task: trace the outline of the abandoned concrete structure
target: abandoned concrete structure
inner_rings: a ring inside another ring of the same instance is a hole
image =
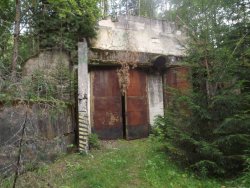
[[[97,133],[101,139],[116,139],[120,138],[131,139],[146,137],[149,133],[150,125],[153,124],[155,116],[164,114],[164,108],[168,105],[169,95],[164,89],[167,85],[182,90],[189,88],[188,78],[188,68],[178,62],[185,54],[185,46],[187,37],[184,30],[179,29],[174,23],[170,23],[165,21],[155,20],[140,17],[126,16],[120,16],[116,20],[108,19],[99,22],[99,28],[97,38],[91,42],[91,46],[87,54],[83,55],[85,52],[81,50],[86,47],[86,43],[79,43],[79,53],[80,61],[85,61],[85,69],[79,61],[78,73],[80,104],[84,100],[85,107],[78,107],[85,110],[85,115],[80,114],[80,123],[85,122],[83,126],[79,125],[79,132],[80,138],[83,142],[87,139],[86,132],[91,127],[92,132]],[[122,95],[121,89],[121,85],[117,71],[121,66],[126,63],[136,67],[129,69],[129,81],[125,95]],[[81,133],[85,126],[85,132]],[[87,78],[84,74],[88,74]],[[82,83],[86,83],[84,87]]]
[[[53,83],[56,89],[54,93],[59,100],[67,102],[66,107],[59,107],[57,104],[55,109],[52,101],[32,100],[15,100],[7,103],[4,101],[0,101],[0,176],[6,176],[11,175],[12,172],[16,170],[16,161],[20,147],[19,143],[23,140],[22,149],[22,171],[25,171],[31,165],[38,165],[53,161],[57,156],[70,150],[68,146],[75,143],[75,133],[76,127],[75,108],[72,104],[74,99],[71,94],[68,88],[70,80],[64,79],[61,84],[56,80],[58,70],[63,68],[69,72],[70,62],[69,56],[63,52],[55,51],[45,51],[29,59],[24,65],[23,70],[22,80],[23,85],[18,85],[23,89],[19,92],[23,95],[26,95],[27,90],[31,95],[43,95],[45,91],[37,81],[44,79],[39,75],[39,79],[35,79],[32,75],[39,74],[47,78],[46,82],[42,82],[47,84],[49,79]]]
[[[25,151],[22,158],[29,162],[51,161],[59,154],[68,151],[68,145],[74,144],[76,135],[79,135],[79,151],[88,151],[88,137],[90,132],[98,134],[101,139],[116,139],[120,138],[133,139],[147,137],[155,116],[164,114],[164,110],[168,105],[171,95],[164,89],[169,86],[182,90],[189,88],[188,75],[188,68],[180,63],[181,58],[185,55],[185,45],[187,37],[184,30],[178,28],[174,23],[131,16],[120,16],[116,20],[108,19],[100,21],[97,38],[88,46],[86,41],[79,43],[78,54],[79,58],[78,69],[78,134],[76,134],[77,125],[74,104],[74,96],[68,91],[70,80],[58,83],[53,79],[59,70],[63,67],[71,72],[73,68],[68,55],[61,51],[45,51],[29,59],[23,67],[23,78],[30,82],[34,81],[32,76],[37,70],[56,85],[56,95],[60,100],[73,101],[56,113],[49,112],[50,103],[36,101],[25,104],[17,101],[9,106],[0,103],[0,141],[2,145],[0,149],[0,173],[8,173],[15,169],[15,160],[19,149],[17,143],[20,139],[21,127],[26,127],[24,140],[28,140],[23,147]],[[43,94],[44,90],[37,90],[37,95]],[[124,83],[126,87],[125,93],[122,87]]]

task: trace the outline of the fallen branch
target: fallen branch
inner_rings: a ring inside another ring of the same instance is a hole
[[[14,178],[13,187],[14,188],[16,187],[16,183],[18,178],[20,165],[22,150],[22,144],[25,131],[26,124],[27,120],[27,112],[26,110],[25,119],[21,127],[22,127],[22,129],[21,138],[19,144],[18,156],[17,161],[15,174]]]

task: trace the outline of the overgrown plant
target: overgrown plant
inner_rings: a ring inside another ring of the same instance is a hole
[[[160,132],[164,141],[167,142],[167,147],[170,154],[178,161],[192,169],[202,176],[217,176],[230,177],[242,172],[246,167],[246,159],[249,158],[250,138],[250,102],[249,85],[250,81],[249,76],[249,65],[250,57],[249,48],[250,40],[249,36],[250,20],[244,16],[249,13],[248,4],[244,1],[223,2],[219,1],[214,2],[190,0],[186,1],[181,0],[175,3],[174,13],[181,24],[187,28],[189,35],[189,39],[188,56],[183,60],[192,68],[192,92],[184,94],[171,90],[173,99],[166,112],[165,117],[159,118],[156,122],[156,127]]]
[[[36,35],[38,35],[38,41],[41,48],[62,48],[70,51],[75,50],[77,42],[82,40],[85,37],[94,37],[96,33],[95,25],[100,16],[100,11],[98,7],[98,0],[66,0],[68,1],[60,0],[56,1],[50,0],[46,0],[38,3],[33,3],[32,10],[32,18],[33,22],[32,26]]]
[[[69,106],[73,108],[74,102],[75,86],[76,82],[70,66],[58,57],[56,64],[49,62],[44,66],[40,59],[39,54],[65,52],[69,55],[67,62],[76,63],[76,52],[77,42],[84,38],[95,37],[96,23],[99,18],[99,0],[63,0],[55,1],[51,0],[25,1],[14,1],[4,0],[0,2],[0,63],[0,96],[1,110],[3,109],[3,117],[8,103],[14,111],[12,115],[19,111],[27,110],[28,115],[26,128],[15,133],[13,132],[18,126],[20,120],[16,116],[14,120],[9,120],[7,114],[0,127],[9,134],[4,128],[12,130],[10,138],[2,143],[0,149],[4,156],[5,164],[1,165],[0,173],[6,176],[10,175],[17,165],[16,172],[16,180],[18,175],[26,170],[25,166],[35,157],[35,165],[41,160],[46,161],[48,156],[53,158],[56,154],[49,155],[47,145],[57,144],[63,144],[59,137],[55,139],[47,140],[45,128],[40,124],[45,124],[44,121],[48,121],[48,125],[52,125],[62,120],[64,116],[73,115],[69,113]],[[30,67],[24,66],[29,58],[35,59],[39,58],[39,65],[34,65],[37,61]],[[57,123],[61,131],[61,126],[65,126],[68,122]],[[12,157],[18,156],[18,163],[12,161]],[[20,140],[20,149],[19,153],[15,150]],[[37,120],[34,124],[32,118],[35,113]],[[28,69],[30,70],[29,74],[23,73]],[[52,148],[55,151],[59,148]],[[50,63],[53,64],[49,69]]]
[[[98,135],[93,133],[94,134],[90,134],[89,137],[89,148],[92,149],[100,149],[101,145],[100,146],[100,141],[98,137]]]
[[[135,46],[131,46],[131,41],[134,39],[130,36],[129,32],[128,23],[126,23],[125,26],[125,48],[126,46],[125,56],[117,62],[120,64],[120,68],[118,68],[117,73],[120,89],[122,95],[125,95],[128,87],[130,83],[130,72],[131,68],[133,69],[138,66],[139,60],[139,53],[135,48]],[[129,20],[125,21],[128,22],[128,21]]]

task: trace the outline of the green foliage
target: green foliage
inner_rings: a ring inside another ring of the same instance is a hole
[[[246,160],[246,164],[247,168],[246,169],[240,177],[231,181],[230,183],[232,187],[250,187],[250,163],[249,156]]]
[[[85,37],[94,37],[96,33],[95,30],[96,23],[100,16],[100,12],[97,6],[98,0],[82,0],[78,1],[72,0],[63,0],[55,1],[51,0],[47,0],[36,4],[33,7],[33,24],[32,26],[36,35],[38,35],[39,44],[41,48],[55,48],[66,49],[70,51],[75,49],[77,42],[82,40]]]
[[[31,173],[21,175],[18,181],[18,185],[21,187],[45,187],[49,184],[54,187],[91,187],[95,188],[99,187],[104,188],[129,187],[148,188],[195,188],[199,187],[212,188],[221,188],[224,184],[212,179],[199,179],[189,172],[181,170],[170,161],[162,149],[162,144],[154,140],[144,139],[142,140],[127,141],[121,140],[108,142],[105,148],[101,148],[101,150],[93,150],[87,155],[72,154],[62,157],[53,164],[47,166],[46,170],[43,168]],[[0,186],[5,188],[6,182],[2,186],[0,181]]]
[[[247,187],[250,187],[250,157],[248,157],[246,161],[247,166],[246,170],[241,178],[240,179],[242,183],[243,181],[243,185]]]
[[[15,1],[4,0],[0,2],[0,38],[1,42],[0,47],[0,101],[2,101],[10,103],[14,101],[21,100],[35,102],[48,102],[59,105],[67,103],[69,99],[73,99],[72,94],[74,94],[75,82],[68,67],[64,67],[64,65],[58,65],[57,70],[53,74],[48,75],[48,70],[45,71],[41,70],[34,73],[32,78],[22,78],[22,65],[31,57],[38,54],[43,50],[49,50],[53,47],[62,51],[67,51],[70,56],[70,62],[75,62],[77,42],[82,40],[83,38],[94,37],[96,33],[96,24],[100,16],[100,12],[98,6],[99,0],[64,0],[56,1],[50,0],[28,1],[21,1],[21,31],[19,35],[18,45],[17,74],[17,78],[15,84],[11,78],[11,67],[13,48],[13,31],[15,11]]]
[[[17,78],[20,79],[22,71],[21,68],[24,62],[31,57],[38,54],[42,50],[47,50],[53,48],[69,51],[73,62],[76,60],[76,55],[77,42],[83,40],[83,38],[88,38],[95,37],[96,33],[96,24],[100,16],[100,11],[98,6],[99,0],[60,0],[56,1],[52,0],[40,0],[36,1],[30,0],[20,1],[21,11],[21,17],[20,22],[21,28],[21,32],[19,33],[17,61]],[[10,79],[13,48],[13,31],[15,12],[15,1],[11,0],[2,0],[0,3],[0,42],[1,40],[0,49],[0,83],[4,80]]]
[[[249,76],[250,70],[246,65],[249,63],[248,49],[250,44],[249,31],[250,20],[244,16],[249,13],[249,9],[246,9],[246,1],[234,1],[230,2],[218,1],[204,1],[190,0],[186,1],[180,0],[175,2],[171,14],[175,14],[181,25],[183,25],[187,28],[190,39],[188,45],[188,56],[183,60],[191,67],[193,90],[186,94],[182,94],[177,91],[169,90],[172,94],[173,98],[165,116],[160,118],[156,122],[156,127],[161,134],[162,140],[168,143],[167,148],[173,158],[195,171],[202,176],[221,176],[228,177],[236,175],[242,172],[246,167],[246,160],[249,156],[250,140],[250,110]],[[238,15],[233,13],[240,11]]]
[[[14,4],[12,1],[6,0],[4,0],[0,2],[0,39],[1,43],[0,44],[0,85],[1,83],[1,78],[2,78],[9,72],[10,68],[10,61],[12,48],[11,43],[11,39],[12,33],[11,28],[12,30],[12,25],[14,18]]]
[[[100,146],[100,141],[97,134],[93,134],[93,133],[89,135],[89,145],[90,149],[100,149],[101,145]]]
[[[159,136],[162,142],[166,142],[166,147],[173,160],[180,162],[183,166],[188,166],[200,175],[203,176],[216,176],[220,175],[228,176],[232,176],[243,170],[245,166],[245,158],[249,155],[248,148],[250,148],[249,116],[245,115],[237,115],[241,118],[235,117],[221,119],[223,117],[217,118],[217,113],[213,115],[213,111],[221,109],[214,108],[204,109],[204,107],[199,105],[200,101],[197,101],[197,98],[189,98],[188,107],[188,111],[183,113],[179,110],[176,110],[181,106],[172,105],[167,111],[165,117],[158,117],[155,122],[155,135]],[[178,103],[178,96],[173,102],[173,104]],[[182,101],[180,105],[184,106]],[[213,119],[219,119],[216,121]]]
[[[136,16],[140,16],[150,18],[156,18],[158,17],[158,13],[157,11],[162,4],[164,4],[164,0],[114,0],[116,1],[112,1],[111,5],[112,13],[113,16],[119,14],[126,14]]]
[[[139,6],[140,12],[140,16],[151,18],[156,18],[157,13],[156,10],[157,5],[157,1],[153,0],[141,0],[140,3],[140,8]]]
[[[60,63],[48,71],[48,69],[38,69],[34,70],[32,75],[24,77],[18,82],[13,83],[11,80],[7,79],[0,83],[0,101],[5,104],[12,104],[18,102],[23,102],[29,104],[35,103],[41,105],[47,112],[49,111],[52,118],[57,116],[71,105],[74,104],[75,80],[74,76],[66,65],[62,63]]]

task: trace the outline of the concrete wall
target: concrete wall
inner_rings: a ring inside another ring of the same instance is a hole
[[[148,91],[149,109],[149,114],[150,124],[153,125],[155,117],[158,115],[164,115],[164,105],[163,94],[163,90],[162,75],[158,73],[152,73],[148,75]]]
[[[48,74],[49,74],[57,69],[58,65],[63,65],[67,67],[71,66],[70,65],[70,60],[69,56],[65,53],[60,51],[43,51],[45,52],[41,52],[37,57],[30,58],[25,64],[23,68],[23,76],[31,76],[34,72],[35,70],[40,69],[44,71]]]
[[[23,68],[23,75],[22,79],[24,83],[25,82],[32,83],[37,89],[37,91],[34,91],[34,88],[28,88],[28,85],[25,85],[24,88],[25,90],[29,89],[29,90],[33,91],[32,95],[39,95],[39,97],[47,95],[49,92],[50,97],[53,97],[57,99],[68,101],[74,101],[73,91],[73,84],[72,80],[73,76],[73,68],[71,64],[69,55],[62,51],[58,51],[46,51],[42,52],[38,55],[29,59],[25,64]],[[25,95],[29,94],[31,93],[24,93],[23,95],[25,99]],[[39,82],[44,84],[38,87]]]
[[[10,174],[14,171],[18,154],[20,140],[23,126],[26,118],[25,129],[25,133],[23,139],[21,167],[21,171],[26,169],[26,167],[34,167],[45,162],[51,162],[62,153],[66,153],[69,145],[75,143],[75,128],[76,126],[74,116],[70,107],[66,108],[59,112],[49,110],[52,106],[49,104],[34,104],[30,105],[24,104],[15,104],[11,105],[0,105],[0,174],[5,176]],[[26,117],[26,112],[27,114],[27,120]]]
[[[22,166],[21,171],[26,169],[26,166],[37,166],[37,164],[51,161],[61,154],[66,152],[68,148],[68,145],[75,144],[76,140],[76,134],[75,111],[73,103],[65,107],[55,105],[51,100],[52,97],[62,101],[73,102],[74,98],[72,83],[71,79],[70,58],[66,53],[58,51],[45,51],[47,52],[42,52],[37,56],[29,59],[25,64],[23,68],[23,82],[20,82],[20,88],[24,88],[20,91],[22,98],[17,101],[13,101],[6,104],[0,102],[0,175],[8,175],[14,170],[18,153],[22,130],[27,112],[27,115],[22,154]],[[37,102],[31,102],[27,100],[31,95],[33,99],[37,99]],[[49,83],[52,88],[51,91],[47,92]],[[38,70],[39,72],[40,77],[35,77]],[[40,84],[42,81],[44,85]]]
[[[158,20],[154,20],[141,17],[127,16],[121,16],[114,22],[109,18],[106,20],[101,20],[99,23],[99,27],[97,39],[93,42],[92,47],[103,50],[130,51],[161,54],[164,55],[185,56],[186,35],[184,31],[177,28],[175,24],[169,22]]]

